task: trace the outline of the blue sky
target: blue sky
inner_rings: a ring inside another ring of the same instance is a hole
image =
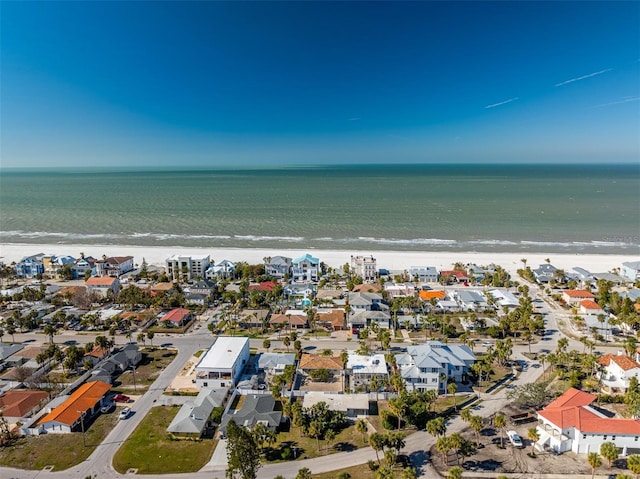
[[[232,166],[402,162],[637,162],[640,155],[640,2],[186,2],[1,2],[1,167],[77,166]]]

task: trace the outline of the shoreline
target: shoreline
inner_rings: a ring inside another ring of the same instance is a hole
[[[548,257],[553,265],[568,272],[575,267],[581,267],[593,273],[609,272],[615,268],[620,268],[623,262],[639,260],[635,255],[611,254],[575,254],[506,252],[442,251],[410,251],[319,249],[223,248],[119,245],[69,244],[36,244],[0,243],[0,260],[7,264],[20,261],[24,257],[41,253],[79,257],[81,252],[88,256],[99,258],[103,256],[133,256],[135,264],[139,265],[144,258],[149,265],[164,267],[166,259],[174,254],[195,255],[209,255],[212,261],[219,262],[226,259],[235,262],[244,261],[250,264],[263,263],[264,257],[283,256],[294,258],[309,253],[332,268],[339,268],[346,263],[350,263],[351,256],[373,256],[377,262],[377,268],[392,271],[402,271],[413,266],[433,266],[440,270],[451,269],[456,262],[465,264],[472,263],[482,267],[491,264],[499,265],[513,275],[524,266],[522,259],[527,259],[527,265],[533,268],[545,263]]]

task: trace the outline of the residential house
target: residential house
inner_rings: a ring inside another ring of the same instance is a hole
[[[379,385],[388,380],[389,375],[384,354],[360,355],[353,352],[349,352],[346,370],[351,389],[356,389],[360,387],[364,387],[369,388],[372,381],[377,381]]]
[[[214,290],[215,290],[217,286],[216,282],[208,280],[196,280],[185,289],[188,289],[189,293],[194,294],[204,295],[205,297],[209,297]]]
[[[89,295],[94,294],[98,297],[103,298],[110,297],[116,298],[120,291],[120,283],[118,277],[106,276],[96,276],[88,279],[85,284]]]
[[[384,287],[377,283],[364,283],[362,284],[354,285],[350,292],[367,293],[381,293],[384,291]]]
[[[436,268],[432,266],[411,266],[409,272],[410,277],[412,280],[416,280],[421,283],[434,283],[438,281],[438,272]]]
[[[384,303],[382,295],[378,293],[360,293],[350,292],[347,297],[351,315],[364,311],[374,311],[387,310],[388,308]]]
[[[472,290],[458,290],[454,292],[454,296],[460,306],[462,310],[469,311],[481,311],[486,310],[488,306],[486,298],[480,291]]]
[[[621,274],[623,276],[634,283],[640,279],[640,261],[635,261],[633,262],[626,262],[622,263]]]
[[[75,263],[71,267],[73,273],[74,279],[84,279],[88,270],[90,275],[94,275],[96,266],[96,259],[90,256],[86,257],[82,256],[81,258],[77,259]]]
[[[288,301],[294,301],[299,302],[302,304],[310,304],[315,295],[316,289],[314,285],[310,283],[292,283],[285,286],[283,290],[283,294]]]
[[[43,261],[44,253],[40,253],[38,254],[22,258],[15,266],[16,278],[28,278],[32,279],[44,274],[44,265]]]
[[[85,425],[90,423],[90,418],[98,412],[100,408],[106,401],[105,397],[110,388],[109,384],[99,381],[92,381],[82,385],[69,396],[63,403],[56,407],[48,414],[41,418],[38,422],[38,428],[41,433],[70,433],[76,431],[80,431]]]
[[[309,254],[305,254],[305,255],[295,259],[292,262],[292,276],[293,282],[317,282],[320,275],[320,263],[319,259],[314,257]]]
[[[269,309],[246,309],[248,310],[243,310],[238,313],[238,324],[243,328],[263,328],[270,313]]]
[[[299,370],[308,375],[312,370],[328,370],[330,377],[339,376],[343,370],[343,364],[341,358],[338,356],[326,356],[306,353],[301,355],[301,358],[298,367]]]
[[[535,445],[540,449],[548,449],[556,453],[571,451],[578,454],[588,454],[592,452],[599,452],[603,442],[613,442],[621,452],[622,457],[628,455],[630,449],[637,450],[640,443],[640,420],[614,417],[609,417],[590,405],[598,396],[571,388],[543,409],[537,412],[539,423],[537,430],[540,438]]]
[[[295,365],[296,359],[296,353],[270,353],[268,352],[259,354],[257,361],[257,368],[258,372],[264,372],[268,379],[284,372],[286,366],[291,365]]]
[[[292,259],[287,257],[281,256],[277,256],[273,257],[269,257],[265,258],[265,274],[272,277],[280,279],[290,276],[291,272],[292,264]]]
[[[136,367],[140,362],[142,358],[142,354],[136,344],[129,343],[121,348],[107,359],[104,363],[109,363],[115,366],[115,370],[124,371],[130,368]]]
[[[616,392],[625,393],[629,386],[629,380],[633,377],[640,381],[640,364],[634,360],[621,353],[617,355],[609,354],[601,356],[598,360],[599,364],[604,367],[601,378],[604,387],[611,392]]]
[[[368,283],[375,282],[377,275],[377,270],[376,259],[372,256],[355,256],[351,255],[351,272],[362,279],[364,283]]]
[[[458,383],[464,380],[471,366],[475,361],[475,354],[465,345],[459,345],[445,344],[439,341],[429,341],[425,344],[408,347],[407,352],[396,355],[396,363],[402,377],[405,381],[408,390],[436,390],[439,394],[446,393],[448,381]]]
[[[533,275],[538,283],[548,283],[555,278],[554,277],[557,270],[557,268],[550,264],[542,264],[537,268],[532,270]]]
[[[392,300],[398,298],[414,297],[416,293],[416,289],[414,283],[403,283],[399,284],[395,283],[384,283],[384,290],[387,294],[391,301]]]
[[[167,276],[173,281],[183,281],[195,279],[201,279],[205,277],[205,273],[209,267],[210,263],[210,255],[182,255],[176,254],[166,259],[165,264]]]
[[[269,430],[276,431],[282,420],[282,411],[275,410],[275,400],[271,394],[263,395],[247,395],[241,408],[233,414],[225,414],[222,419],[219,430],[222,438],[226,438],[226,430],[229,423],[232,419],[238,425],[250,428],[259,423],[264,424]]]
[[[579,306],[580,313],[584,315],[592,316],[596,316],[604,314],[604,310],[594,301],[589,299],[580,301]]]
[[[316,324],[325,328],[331,331],[338,331],[345,330],[347,326],[346,323],[346,315],[344,309],[333,309],[329,310],[318,310],[316,314]]]
[[[489,294],[493,300],[494,304],[501,308],[514,308],[519,306],[519,300],[509,291],[505,289],[493,289],[488,291],[488,295]]]
[[[478,281],[482,281],[485,277],[490,271],[474,264],[468,264],[467,269],[469,278]]]
[[[437,305],[438,302],[445,299],[447,295],[445,290],[423,290],[422,288],[419,292],[419,299],[425,303],[429,303],[430,306]]]
[[[29,417],[41,409],[49,397],[48,393],[44,391],[34,390],[21,390],[15,389],[5,392],[0,398],[0,415],[10,423],[23,422],[25,418]]]
[[[196,384],[202,388],[233,388],[241,376],[245,367],[248,363],[250,358],[249,341],[249,337],[239,337],[219,336],[206,353],[201,356],[200,360],[195,368],[196,374]]]
[[[133,270],[134,268],[134,260],[133,256],[115,257],[109,257],[103,256],[103,259],[97,260],[95,264],[96,268],[96,276],[104,276],[119,277],[124,274]]]
[[[205,272],[205,278],[210,280],[213,279],[228,279],[233,278],[235,274],[236,264],[228,260],[224,260],[216,264],[209,266]]]
[[[387,309],[383,311],[360,311],[350,314],[348,318],[348,325],[354,333],[364,328],[373,326],[382,329],[391,329],[391,316]]]
[[[278,327],[292,329],[305,329],[308,325],[308,318],[306,312],[299,310],[289,310],[284,313],[273,314],[269,322],[272,327]]]
[[[182,406],[166,430],[175,437],[195,438],[200,438],[208,427],[212,427],[211,415],[214,409],[223,405],[227,396],[227,390],[204,388],[199,393],[193,400],[187,400]]]
[[[157,318],[164,324],[167,324],[173,327],[181,327],[188,323],[192,319],[193,315],[188,309],[182,308],[176,308],[171,310],[161,317]]]
[[[444,283],[465,283],[469,281],[469,278],[465,270],[441,270],[440,273],[440,277]]]
[[[67,255],[63,256],[49,255],[44,255],[42,259],[44,268],[44,274],[52,278],[57,278],[58,274],[58,271],[66,265],[71,265],[75,264],[75,258]]]
[[[364,393],[358,394],[351,394],[333,393],[318,391],[307,391],[303,397],[303,408],[310,408],[319,403],[325,403],[329,410],[344,412],[348,418],[354,419],[360,417],[365,417],[370,415],[370,410],[371,402],[368,394]]]
[[[584,300],[594,300],[595,296],[591,292],[584,290],[565,290],[562,294],[562,298],[568,305],[573,306],[579,306],[580,302]]]

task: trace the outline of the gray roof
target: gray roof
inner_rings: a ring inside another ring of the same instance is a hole
[[[486,298],[482,294],[476,291],[470,290],[461,290],[457,292],[458,297],[462,302],[467,303],[486,303]]]
[[[258,369],[263,370],[280,365],[291,365],[295,364],[295,353],[261,353],[258,358]]]
[[[281,256],[276,256],[271,258],[270,262],[267,264],[272,265],[284,265],[288,266],[292,264],[292,258],[285,257]]]
[[[275,404],[275,400],[271,394],[263,395],[247,395],[242,408],[234,414],[225,414],[220,425],[220,430],[224,435],[226,432],[226,428],[230,420],[234,420],[237,425],[241,425],[250,428],[259,422],[265,422],[270,429],[275,429],[280,423],[282,416],[282,411],[274,411]]]
[[[453,345],[445,344],[439,341],[429,341],[428,343],[408,347],[407,351],[413,358],[417,367],[441,367],[441,364],[450,364],[456,366],[465,366],[465,361],[475,361],[475,356],[471,350],[465,345]],[[402,355],[403,363],[407,364],[407,359]]]
[[[193,401],[189,401],[184,404],[167,429],[168,432],[180,434],[202,434],[208,420],[214,408],[222,406],[225,397],[227,393],[227,389],[212,389],[206,388],[201,390],[197,397]]]
[[[622,265],[626,267],[637,271],[640,270],[640,261],[635,261],[633,262],[623,262]]]
[[[0,344],[0,360],[4,360],[16,353],[24,348],[24,345],[20,344]]]

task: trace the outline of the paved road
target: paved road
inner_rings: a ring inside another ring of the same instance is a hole
[[[112,457],[124,441],[146,415],[195,351],[209,346],[214,339],[204,325],[187,334],[178,336],[155,335],[154,344],[170,343],[180,351],[175,360],[164,370],[145,395],[140,398],[135,406],[135,414],[127,420],[121,421],[87,460],[69,470],[56,472],[28,471],[10,468],[0,468],[0,478],[30,479],[37,478],[54,479],[83,478],[95,475],[97,479],[121,477],[111,466]],[[301,467],[307,467],[314,473],[326,472],[365,463],[376,458],[375,452],[369,447],[308,460],[264,465],[257,476],[261,479],[271,479],[278,475],[293,478]],[[427,453],[435,439],[422,430],[407,437],[403,453],[409,455],[421,478],[441,478],[429,465]],[[551,331],[544,339],[531,347],[532,351],[554,351],[559,338],[564,336],[558,326],[558,321],[570,317],[552,304],[536,303],[546,315],[547,329]],[[503,409],[508,402],[506,395],[507,389],[502,389],[492,394],[482,396],[483,400],[474,413],[487,418]],[[199,472],[187,474],[145,475],[147,479],[223,479],[225,475],[223,470],[206,467]],[[329,337],[303,341],[303,347],[322,349],[329,348],[335,349],[354,348],[357,343],[340,341]],[[542,368],[525,367],[520,376],[514,381],[515,386],[534,382],[543,372]],[[55,337],[55,342],[76,341],[82,344],[93,340],[93,336],[64,333]],[[526,344],[516,344],[513,349],[513,358],[528,364],[532,363],[522,354],[530,350]],[[448,431],[453,432],[467,427],[458,416],[449,422]],[[18,341],[43,340],[43,334],[15,335]],[[582,350],[583,346],[580,342],[570,338],[569,349]],[[251,340],[251,347],[262,347],[262,340]],[[533,285],[531,295],[539,294],[539,290]],[[126,342],[125,338],[119,337],[118,343]],[[272,347],[278,347],[272,339]],[[619,349],[615,346],[607,349],[612,350]]]

